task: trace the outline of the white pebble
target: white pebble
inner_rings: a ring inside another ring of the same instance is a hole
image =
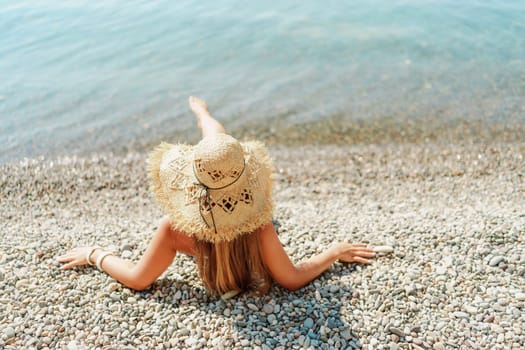
[[[519,292],[515,294],[515,299],[518,301],[525,301],[525,293],[521,292]]]
[[[433,346],[433,350],[445,350],[445,349],[444,345],[440,342],[435,342]]]
[[[239,294],[239,291],[232,290],[234,291],[225,292],[221,297],[221,299],[225,301],[230,299],[234,297]]]
[[[505,257],[501,256],[495,256],[491,258],[489,262],[489,266],[495,267],[496,266],[500,263],[505,260]]]
[[[9,326],[5,328],[3,334],[4,332],[4,339],[8,339],[14,337],[15,335],[15,330],[11,327]]]
[[[111,293],[121,288],[121,284],[120,283],[112,282],[111,284],[110,282],[106,288],[106,291]]]
[[[478,310],[476,307],[469,305],[464,305],[463,308],[467,313],[472,314],[476,314]]]
[[[394,248],[390,246],[386,245],[381,245],[383,246],[376,246],[372,249],[377,253],[384,254],[392,253],[394,250]]]
[[[78,348],[78,346],[75,340],[73,340],[69,342],[67,346],[67,350],[77,350]]]

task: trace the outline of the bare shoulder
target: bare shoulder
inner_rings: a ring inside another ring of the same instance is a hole
[[[284,249],[278,236],[274,225],[270,222],[260,228],[260,232],[259,241],[261,248],[262,254],[265,259],[270,259],[280,253],[284,252]]]
[[[262,228],[258,229],[260,230],[260,236],[261,244],[262,244],[266,241],[272,241],[276,239],[277,238],[278,239],[276,230],[272,222],[270,222],[260,227]]]
[[[179,252],[192,256],[196,256],[196,248],[195,250],[196,245],[195,238],[189,236],[183,232],[175,230],[172,230],[172,235],[175,249]]]
[[[173,230],[171,222],[166,216],[162,220],[160,225],[164,227],[164,232],[168,232],[173,244],[173,248],[177,251],[194,257],[196,253],[195,248],[196,247],[195,238],[190,236],[183,232],[178,230]]]

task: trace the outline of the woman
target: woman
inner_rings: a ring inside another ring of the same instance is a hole
[[[292,291],[300,288],[318,276],[337,260],[368,264],[375,255],[374,251],[363,244],[339,243],[301,263],[293,264],[282,246],[272,223],[271,179],[272,163],[267,151],[261,143],[253,142],[241,143],[227,134],[223,126],[211,116],[205,102],[195,97],[189,97],[190,108],[196,116],[203,138],[196,146],[162,144],[149,156],[149,173],[153,190],[160,205],[169,214],[161,222],[146,251],[136,264],[118,257],[98,247],[79,247],[58,258],[58,262],[65,263],[61,268],[66,269],[87,264],[96,266],[128,287],[137,290],[144,290],[165,271],[179,252],[196,257],[199,273],[206,287],[211,293],[232,294],[248,290],[264,293],[269,289],[272,280]]]

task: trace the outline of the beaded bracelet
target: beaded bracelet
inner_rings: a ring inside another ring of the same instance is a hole
[[[102,262],[106,257],[110,255],[114,255],[112,252],[108,251],[104,251],[97,257],[96,264],[97,268],[101,271],[104,271],[101,266]]]
[[[86,252],[85,260],[86,259],[88,265],[92,266],[96,264],[92,263],[90,259],[92,254],[93,254],[96,249],[103,249],[99,246],[95,246]]]

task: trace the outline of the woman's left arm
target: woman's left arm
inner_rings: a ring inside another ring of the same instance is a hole
[[[128,287],[137,290],[144,290],[150,285],[166,270],[173,260],[177,252],[172,235],[169,221],[165,219],[161,223],[144,254],[136,264],[129,261],[113,255],[108,255],[101,261],[100,268],[111,276]],[[65,263],[61,269],[66,269],[87,264],[86,255],[93,249],[90,247],[79,247],[57,258],[59,262]],[[105,252],[101,249],[97,247],[90,256],[90,263],[94,265],[97,259]]]
[[[336,261],[339,260],[346,262],[351,262],[367,264],[371,262],[369,259],[375,256],[375,252],[364,244],[339,243],[308,259],[297,264],[292,263],[289,257],[282,246],[274,227],[271,223],[261,228],[260,233],[260,242],[262,250],[262,256],[270,274],[275,281],[282,286],[292,291],[299,289],[317,277]]]

